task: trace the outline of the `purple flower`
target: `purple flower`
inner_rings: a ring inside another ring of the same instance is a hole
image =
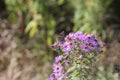
[[[55,56],[55,63],[60,63],[62,59],[62,57],[61,56],[57,56],[56,58]]]
[[[103,51],[101,47],[98,47],[97,49],[99,53],[102,53]]]
[[[71,61],[71,58],[75,56],[76,57],[78,58],[75,58],[79,60],[83,59],[83,56],[86,57],[88,56],[83,54],[85,54],[88,53],[92,54],[91,53],[94,55],[98,55],[96,54],[99,53],[103,52],[102,48],[104,48],[102,47],[106,45],[104,44],[99,42],[95,36],[91,34],[85,34],[79,31],[75,33],[70,33],[65,37],[62,35],[59,37],[57,42],[56,42],[52,45],[50,46],[56,50],[59,50],[65,53],[66,54],[65,57],[63,55],[63,60],[65,61],[63,61],[65,65],[63,66],[68,66],[68,68]],[[55,62],[53,66],[53,72],[47,80],[65,80],[66,78],[66,74],[61,73],[65,71],[62,70],[64,70],[62,64],[61,66],[62,58],[61,56],[56,56],[54,62]],[[82,53],[82,54],[78,54],[81,53]]]
[[[104,44],[103,42],[101,46],[103,47],[106,46],[105,42]]]
[[[65,37],[65,41],[69,41],[67,42],[71,41],[70,42],[74,41],[75,37],[74,33],[70,33]]]
[[[59,78],[63,76],[62,69],[63,68],[61,64],[59,62],[58,64],[54,64],[53,67],[53,71],[57,79],[59,80]]]
[[[90,52],[90,49],[87,45],[83,44],[81,45],[80,46],[82,51],[86,52]]]
[[[83,40],[84,37],[82,32],[79,31],[75,33],[75,39],[79,40],[79,41]]]
[[[59,62],[58,64],[54,64],[53,67],[53,68],[54,71],[52,72],[57,73],[61,73],[62,71],[62,66]]]
[[[53,72],[50,76],[51,77],[46,80],[58,80]]]
[[[67,54],[69,54],[69,53],[72,49],[73,45],[71,45],[67,42],[65,42],[62,46],[63,51]]]
[[[49,47],[54,48],[55,48],[55,45],[53,44]]]
[[[62,73],[62,66],[59,62],[58,64],[54,64],[53,67],[53,73],[49,76],[51,77],[46,80],[64,80],[66,77],[66,75]]]
[[[46,79],[49,80],[65,80],[66,79],[66,75],[61,73],[62,74],[58,76],[58,75],[55,74],[57,73],[52,73],[49,78]]]

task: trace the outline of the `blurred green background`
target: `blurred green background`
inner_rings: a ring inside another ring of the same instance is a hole
[[[96,69],[92,71],[96,74],[93,77],[97,80],[120,80],[119,75],[120,77],[120,9],[119,11],[120,5],[120,1],[118,0],[0,0],[0,80],[45,80],[49,75],[52,70],[51,71],[51,67],[54,57],[58,54],[49,47],[55,41],[59,34],[63,31],[65,31],[65,35],[66,35],[71,32],[82,31],[85,33],[91,33],[97,35],[99,39],[103,40],[106,44],[107,46],[108,47],[104,48],[105,53],[98,56],[99,61],[95,63]]]

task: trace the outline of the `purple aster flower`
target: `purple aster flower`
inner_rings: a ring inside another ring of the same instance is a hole
[[[91,38],[92,35],[91,34],[87,34],[85,35],[84,36],[84,43],[88,43],[87,44],[91,42],[92,41],[93,41]]]
[[[57,56],[56,58],[55,56],[55,61],[56,63],[60,63],[62,59],[62,57],[61,56]]]
[[[58,80],[53,72],[50,76],[51,77],[46,80]]]
[[[87,43],[90,47],[95,48],[100,45],[99,44],[96,40],[91,41],[93,40],[90,41]]]
[[[98,46],[99,44],[97,40],[95,38],[93,41],[93,45]]]
[[[99,53],[102,53],[103,51],[101,47],[98,47],[97,49]]]
[[[49,76],[51,77],[46,80],[64,80],[66,77],[66,75],[62,73],[62,66],[59,62],[58,64],[54,64],[53,67],[53,73]]]
[[[70,42],[74,41],[75,37],[74,33],[70,33],[65,37],[65,41],[70,41]]]
[[[83,33],[79,31],[75,33],[75,39],[79,40],[80,42],[83,38]]]
[[[54,64],[53,67],[53,71],[56,77],[58,78],[62,76],[63,75],[62,70],[63,67],[62,66],[59,62],[58,64]]]
[[[49,47],[54,48],[55,48],[55,45],[53,44]]]
[[[106,44],[104,43],[102,43],[101,46],[102,47],[106,46]]]
[[[82,50],[82,51],[86,52],[90,52],[90,48],[86,45],[85,44],[81,44],[80,46]]]
[[[62,66],[59,62],[58,64],[54,64],[53,67],[53,68],[54,71],[52,72],[57,73],[61,73],[62,71]]]
[[[80,60],[84,57],[83,56],[82,54],[75,54],[80,52],[85,53],[94,53],[92,54],[96,55],[102,52],[103,52],[102,47],[106,46],[105,45],[105,44],[98,42],[96,36],[95,36],[91,34],[83,34],[83,33],[79,31],[75,33],[69,33],[65,38],[62,32],[61,34],[58,38],[58,41],[56,42],[52,45],[50,46],[56,50],[58,50],[62,51],[66,54],[67,54],[65,58],[68,58],[64,60],[64,62],[65,66],[69,66],[70,62],[68,53],[69,54],[72,55],[69,57],[73,56],[77,57],[76,59]],[[53,72],[47,80],[64,80],[66,79],[66,75],[61,72],[65,72],[61,70],[63,69],[64,70],[61,64],[62,58],[61,56],[57,56],[56,58],[55,56],[55,64],[53,66]],[[85,55],[84,55],[85,57],[87,56]]]
[[[69,54],[70,50],[71,51],[73,46],[71,45],[67,42],[65,42],[62,46],[62,48],[65,53],[65,54]]]

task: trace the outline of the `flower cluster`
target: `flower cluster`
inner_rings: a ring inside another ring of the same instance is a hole
[[[83,52],[88,52],[86,53],[94,52],[94,54],[98,52],[100,53],[103,52],[102,48],[103,46],[99,43],[94,35],[90,34],[82,34],[84,33],[77,31],[79,32],[74,33],[70,33],[64,38],[64,42],[62,44],[59,40],[59,42],[55,42],[52,46],[52,48],[57,48],[58,47],[66,54],[75,53],[73,52],[77,49],[82,51]]]
[[[66,77],[64,76],[66,75],[62,73],[62,68],[63,68],[61,64],[62,58],[61,56],[57,56],[56,58],[55,56],[55,62],[53,66],[53,73],[49,76],[51,77],[46,80],[60,80],[60,79],[64,80]]]
[[[90,64],[91,66],[92,60],[93,60],[95,55],[99,55],[97,54],[103,52],[102,48],[106,45],[105,44],[101,42],[99,42],[95,36],[91,34],[85,34],[79,31],[75,33],[70,33],[65,37],[60,37],[60,39],[54,43],[51,47],[60,53],[64,53],[59,56],[55,57],[55,60],[53,66],[53,72],[47,80],[66,80],[64,79],[68,78],[69,74],[66,74],[70,71],[68,70],[68,71],[64,69],[62,68],[64,68],[66,64],[71,66],[67,69],[74,67],[75,68],[72,68],[76,70],[73,70],[73,72],[77,70],[75,69],[78,69],[78,71],[84,68],[80,65],[84,65],[83,64],[89,67]],[[71,63],[73,65],[70,65]],[[87,71],[85,68],[84,69]],[[69,69],[71,70],[73,69]]]

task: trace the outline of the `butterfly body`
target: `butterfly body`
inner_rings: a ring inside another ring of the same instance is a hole
[[[62,43],[65,42],[64,36],[65,37],[64,31],[62,31],[58,37],[58,41]]]

